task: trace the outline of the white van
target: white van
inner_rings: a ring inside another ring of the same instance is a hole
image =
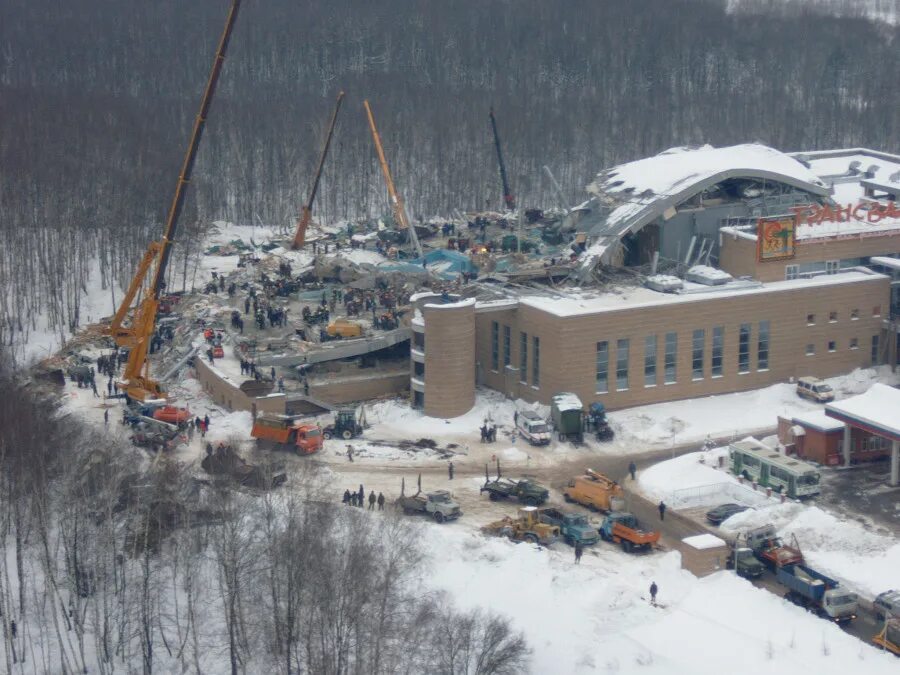
[[[515,422],[517,430],[527,441],[533,445],[546,445],[550,443],[551,437],[550,430],[545,421],[533,411],[518,411]]]
[[[829,402],[834,400],[834,392],[830,385],[814,377],[800,377],[797,383],[797,394],[802,397],[818,402]]]

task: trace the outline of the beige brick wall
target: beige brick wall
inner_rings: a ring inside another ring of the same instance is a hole
[[[785,266],[795,264],[799,265],[836,260],[900,253],[900,230],[882,236],[860,237],[846,239],[800,240],[796,244],[794,257],[788,260],[757,262],[756,242],[726,234],[722,234],[722,244],[720,248],[720,267],[734,276],[751,276],[764,282],[785,280]]]
[[[197,379],[214,402],[227,409],[252,411],[255,405],[257,412],[268,412],[281,414],[285,413],[285,396],[277,396],[254,398],[249,397],[234,384],[221,378],[211,369],[207,363],[198,357],[195,361],[195,371]]]
[[[513,365],[518,365],[519,352],[518,331],[528,332],[528,385],[519,385],[511,395],[546,403],[559,391],[574,391],[586,404],[600,399],[611,409],[757,388],[805,375],[829,377],[870,365],[870,337],[877,334],[882,341],[882,318],[873,316],[873,306],[888,307],[889,279],[873,275],[871,279],[841,284],[774,291],[770,293],[742,295],[603,312],[595,314],[561,318],[522,304],[516,311],[477,313],[477,362],[491,364],[490,321],[499,321],[501,340],[504,321],[513,328]],[[678,333],[677,378],[675,384],[664,384],[665,335],[668,331]],[[596,393],[596,342],[609,342],[609,393]],[[629,384],[627,391],[616,391],[616,342],[624,337],[630,340],[628,368]],[[657,386],[644,386],[644,354],[645,336],[657,334]],[[692,331],[704,328],[704,378],[695,381],[692,376]],[[711,375],[712,337],[714,326],[724,326],[723,375],[714,379]],[[750,322],[750,373],[738,374],[739,326]],[[770,321],[769,368],[761,372],[757,368],[759,321]],[[532,336],[539,335],[541,342],[540,385],[535,389],[531,371],[533,364]],[[482,366],[484,384],[505,392],[502,375]],[[815,344],[815,356],[806,356],[806,344]],[[850,320],[850,310],[859,309],[859,320]],[[829,323],[829,312],[838,311],[837,322]],[[809,313],[815,314],[816,325],[806,325]],[[835,352],[828,352],[827,342],[836,341]],[[858,349],[850,349],[850,339],[858,339]]]
[[[425,326],[425,367],[424,412],[429,416],[445,418],[455,417],[468,412],[475,404],[475,321],[474,302],[460,305],[449,305],[445,307],[424,305],[422,309]]]
[[[337,404],[341,404],[365,400],[381,396],[399,394],[408,391],[410,382],[408,371],[376,375],[370,374],[356,378],[342,378],[338,381],[310,384],[310,395],[327,402]]]

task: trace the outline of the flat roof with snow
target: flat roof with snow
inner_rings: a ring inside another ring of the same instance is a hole
[[[876,383],[865,393],[832,403],[826,404],[825,411],[827,415],[874,434],[900,442],[900,390],[884,384]]]
[[[738,280],[734,282],[713,287],[696,284],[685,284],[685,291],[678,293],[662,293],[643,287],[619,287],[611,291],[594,293],[584,292],[580,294],[574,292],[564,295],[528,295],[519,299],[520,304],[560,317],[570,317],[670,304],[712,300],[719,298],[782,292],[805,288],[823,288],[850,283],[881,280],[886,277],[876,273],[859,269],[827,275],[822,275],[806,279],[796,279],[763,284]]]
[[[682,539],[683,543],[695,549],[702,550],[721,547],[725,547],[726,543],[724,540],[709,533],[692,536]]]
[[[821,432],[828,432],[843,431],[845,424],[836,419],[825,414],[825,410],[816,410],[793,416],[792,422],[808,428],[812,428]]]

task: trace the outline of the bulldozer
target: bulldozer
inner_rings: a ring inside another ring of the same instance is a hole
[[[502,519],[488,524],[482,527],[482,531],[489,535],[506,537],[516,542],[526,542],[548,546],[560,538],[560,527],[541,522],[537,507],[527,506],[519,509],[517,516],[514,518],[507,516]]]

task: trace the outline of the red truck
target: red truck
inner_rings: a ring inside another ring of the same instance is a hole
[[[299,422],[288,416],[263,414],[257,417],[251,432],[251,436],[257,439],[258,446],[291,451],[303,455],[310,455],[320,450],[323,444],[322,428],[317,424]]]

